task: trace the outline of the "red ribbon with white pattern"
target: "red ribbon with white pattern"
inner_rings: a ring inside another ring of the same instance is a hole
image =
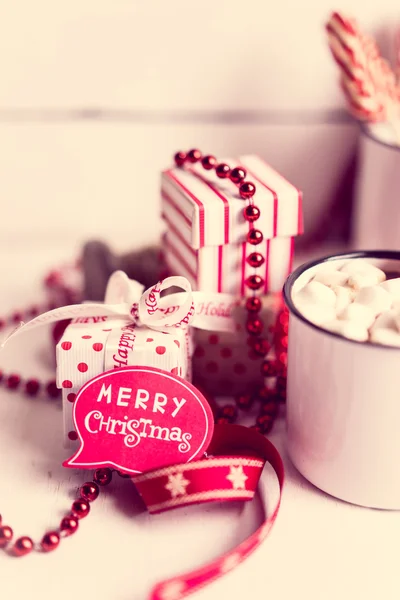
[[[259,528],[248,538],[223,556],[203,567],[157,584],[151,593],[150,600],[179,600],[214,581],[238,565],[256,549],[267,536],[275,521],[279,510],[284,479],[284,469],[282,459],[274,446],[260,434],[253,430],[239,425],[216,425],[212,442],[208,450],[208,458],[184,464],[174,465],[142,474],[132,478],[150,513],[157,513],[180,507],[212,501],[221,502],[239,500],[248,501],[254,497],[261,474],[266,463],[270,464],[275,472],[279,485],[279,496],[275,506]]]

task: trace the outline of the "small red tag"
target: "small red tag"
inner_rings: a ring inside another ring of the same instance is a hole
[[[74,403],[74,422],[81,444],[75,455],[62,464],[67,467],[96,468],[102,466],[109,466],[128,473],[138,473],[177,463],[188,462],[201,456],[207,448],[213,433],[213,414],[206,400],[194,386],[181,378],[155,368],[134,366],[108,371],[92,379],[81,388]]]

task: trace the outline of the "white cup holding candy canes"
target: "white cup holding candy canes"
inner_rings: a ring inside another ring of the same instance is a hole
[[[289,311],[287,418],[288,452],[295,466],[309,481],[322,490],[338,498],[356,504],[375,508],[400,509],[400,251],[363,251],[332,256],[302,265],[290,275],[284,286],[284,298]],[[349,294],[346,300],[339,288],[348,290]]]
[[[361,126],[362,134],[360,138],[355,195],[353,242],[355,248],[371,249],[376,248],[385,248],[393,250],[400,248],[400,147],[393,134],[393,130],[385,122]]]

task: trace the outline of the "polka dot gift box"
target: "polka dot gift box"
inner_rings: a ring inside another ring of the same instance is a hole
[[[202,156],[198,150],[192,150],[188,154],[178,153],[175,158],[177,166],[162,172],[162,215],[166,225],[163,249],[168,270],[173,274],[184,275],[190,281],[192,288],[203,291],[228,293],[244,297],[253,295],[254,290],[260,295],[281,291],[283,285],[292,268],[294,237],[303,232],[302,193],[258,156],[243,156],[238,159],[228,159],[218,164],[214,156]],[[257,281],[250,279],[257,272]]]
[[[108,370],[134,365],[155,367],[189,380],[191,379],[191,351],[190,330],[175,328],[169,333],[146,326],[128,313],[127,315],[89,316],[79,316],[72,320],[56,347],[57,371],[57,385],[62,391],[64,427],[64,441],[66,446],[73,446],[78,437],[73,424],[73,405],[79,390],[87,381]],[[122,275],[124,285],[133,292],[130,299],[126,291],[122,292],[129,304],[138,300],[136,285],[142,291],[142,286]],[[110,298],[106,292],[106,300],[104,306],[120,302],[120,297]],[[116,284],[110,280],[108,290]],[[151,299],[151,292],[146,301]]]

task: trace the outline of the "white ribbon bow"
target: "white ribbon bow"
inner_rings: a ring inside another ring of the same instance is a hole
[[[202,292],[193,292],[190,283],[184,276],[174,276],[166,278],[144,292],[144,286],[133,280],[130,280],[123,271],[115,271],[110,278],[107,285],[104,303],[94,303],[90,302],[58,308],[40,315],[27,323],[21,323],[3,342],[0,347],[4,347],[10,339],[23,332],[31,330],[44,324],[80,317],[92,317],[107,316],[134,322],[139,326],[146,326],[155,330],[167,332],[174,328],[184,328],[191,324],[197,328],[218,331],[235,331],[235,322],[232,312],[239,302],[230,294],[221,294]],[[222,304],[227,307],[222,313],[210,310],[209,305],[214,302]],[[162,296],[161,293],[172,287],[182,288],[183,292]],[[208,308],[204,310],[206,303]]]

